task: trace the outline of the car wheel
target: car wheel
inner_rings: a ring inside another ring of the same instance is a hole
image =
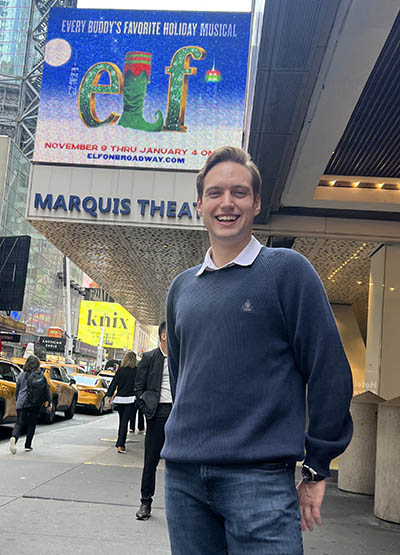
[[[66,419],[70,419],[74,417],[76,406],[76,397],[74,397],[70,406],[64,413]]]
[[[47,424],[51,424],[54,422],[56,410],[57,399],[55,398],[53,398],[52,403],[52,407],[50,411],[47,407],[45,414],[44,415],[44,422]]]
[[[105,411],[104,398],[103,398],[98,409],[97,410],[97,414],[99,415],[103,415]]]

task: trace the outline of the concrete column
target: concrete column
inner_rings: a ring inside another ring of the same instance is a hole
[[[339,489],[355,493],[373,495],[375,487],[375,471],[376,449],[378,405],[385,400],[371,392],[366,392],[356,396],[352,400],[350,409],[354,425],[354,433],[352,441],[346,451],[341,456],[339,460],[338,485]]]
[[[365,389],[370,390],[387,399],[400,395],[400,372],[399,368],[400,354],[400,343],[398,335],[398,330],[400,311],[400,245],[383,245],[371,256],[367,341],[366,358]]]
[[[380,404],[378,410],[378,428],[376,466],[375,495],[375,503],[374,512],[377,517],[384,520],[400,524],[400,415],[400,397],[399,397]]]

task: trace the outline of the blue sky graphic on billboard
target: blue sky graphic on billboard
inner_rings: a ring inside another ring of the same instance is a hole
[[[167,169],[197,169],[202,167],[209,152],[225,144],[241,146],[245,101],[250,22],[250,13],[180,12],[114,10],[90,10],[55,8],[51,10],[48,32],[34,160],[53,163],[141,167]]]

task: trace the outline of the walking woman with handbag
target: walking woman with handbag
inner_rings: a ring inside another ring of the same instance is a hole
[[[106,396],[111,397],[117,392],[112,402],[116,405],[119,416],[119,423],[118,436],[116,446],[119,454],[126,454],[126,440],[128,428],[128,424],[135,406],[134,386],[136,375],[136,354],[132,351],[128,351],[123,359],[120,367],[117,371],[108,389]]]
[[[25,451],[32,451],[32,442],[35,432],[38,418],[42,404],[47,401],[49,404],[49,409],[51,409],[51,398],[48,383],[43,373],[40,368],[40,360],[35,355],[31,355],[27,359],[23,368],[23,372],[20,373],[17,380],[16,393],[17,421],[13,429],[12,435],[10,439],[9,449],[12,454],[16,454],[16,444],[24,429],[26,429]]]

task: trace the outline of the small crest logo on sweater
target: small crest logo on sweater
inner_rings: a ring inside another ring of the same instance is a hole
[[[245,301],[241,308],[242,311],[245,312],[253,312],[254,310],[253,305],[252,305],[250,300],[249,299]]]

